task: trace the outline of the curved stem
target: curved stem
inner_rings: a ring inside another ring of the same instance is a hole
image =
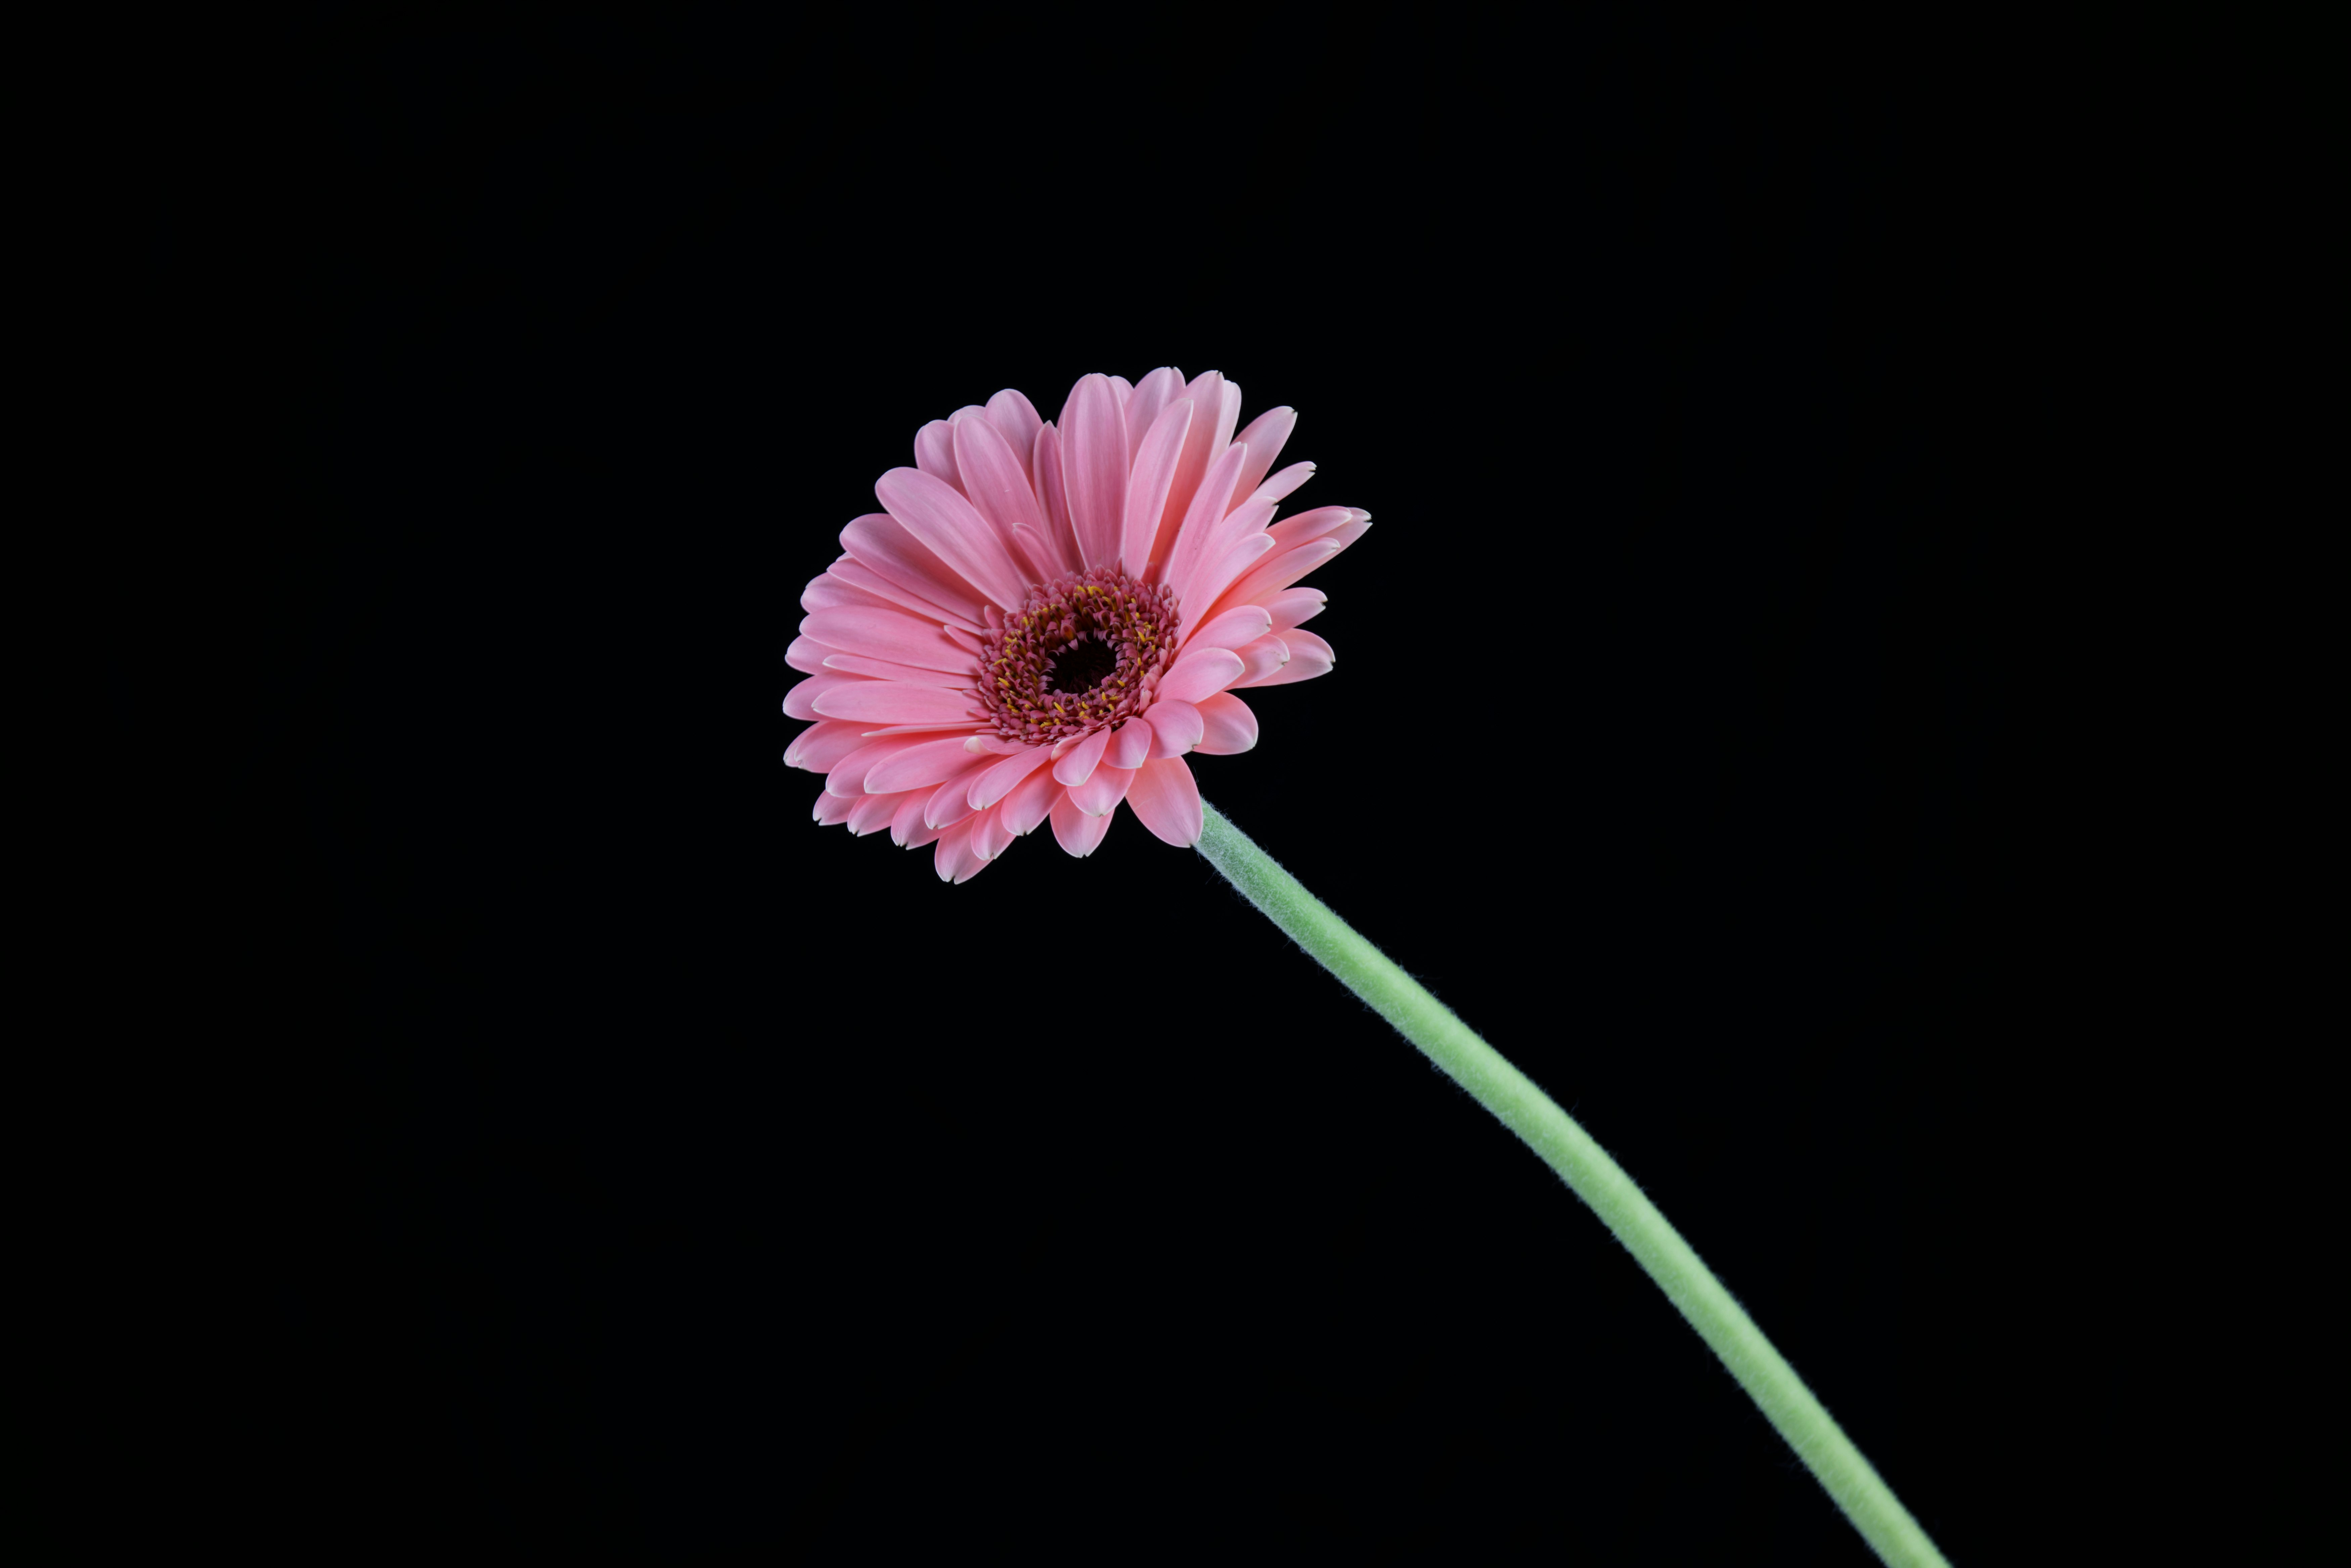
[[[1814,1396],[1685,1240],[1611,1157],[1552,1100],[1420,985],[1338,917],[1214,808],[1204,803],[1204,833],[1197,849],[1241,894],[1531,1146],[1599,1217],[1705,1341],[1886,1564],[1949,1566],[1946,1559]]]

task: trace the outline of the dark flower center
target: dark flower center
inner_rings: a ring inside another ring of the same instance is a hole
[[[1046,689],[1056,694],[1081,695],[1088,693],[1113,673],[1117,664],[1117,651],[1098,631],[1064,645],[1052,655],[1046,672]]]
[[[1065,575],[1029,590],[1021,605],[1006,616],[988,607],[976,694],[1002,737],[1025,744],[1056,744],[1138,716],[1151,705],[1158,681],[1175,658],[1178,619],[1171,589],[1138,581],[1112,565]]]

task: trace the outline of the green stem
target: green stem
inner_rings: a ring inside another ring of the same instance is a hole
[[[1599,1217],[1705,1341],[1886,1564],[1949,1566],[1946,1559],[1810,1390],[1678,1233],[1610,1156],[1553,1101],[1426,989],[1336,915],[1214,808],[1204,804],[1205,830],[1197,848],[1243,895],[1530,1145]]]

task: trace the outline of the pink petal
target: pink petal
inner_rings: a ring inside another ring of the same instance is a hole
[[[1244,664],[1243,674],[1228,684],[1235,687],[1264,684],[1287,663],[1290,655],[1282,638],[1276,635],[1267,635],[1236,652]]]
[[[959,632],[978,632],[985,629],[980,622],[934,603],[888,580],[854,558],[845,557],[828,569],[827,577],[854,590],[862,598],[842,603],[869,603],[902,609],[926,620],[937,621],[948,628],[950,636]],[[808,603],[804,595],[803,609],[839,607],[835,605]],[[883,521],[896,528],[895,522],[884,514],[875,514]]]
[[[1173,367],[1161,367],[1146,375],[1128,399],[1125,407],[1130,466],[1134,463],[1143,437],[1165,408],[1183,395],[1185,382],[1181,371]]]
[[[891,821],[892,839],[903,848],[914,849],[933,842],[947,830],[928,825],[922,817],[931,797],[925,790],[911,790]]]
[[[1156,758],[1179,756],[1195,747],[1202,737],[1205,724],[1200,707],[1189,702],[1161,700],[1154,703],[1144,716],[1155,737],[1149,756]]]
[[[1050,769],[1039,768],[1025,779],[1001,801],[1000,810],[1008,829],[1017,834],[1026,834],[1045,821],[1054,804],[1065,797],[1066,790],[1051,775]]]
[[[1138,444],[1123,500],[1121,561],[1129,575],[1140,577],[1145,573],[1184,443],[1193,423],[1196,405],[1186,398],[1169,404],[1154,422]]]
[[[1073,804],[1069,795],[1065,792],[1052,805],[1050,817],[1056,839],[1068,854],[1079,857],[1089,855],[1098,847],[1112,820],[1113,812],[1091,815],[1081,810]]]
[[[1024,588],[1005,543],[959,491],[938,479],[914,469],[893,468],[877,482],[874,491],[886,510],[940,559],[1002,610],[1019,605]]]
[[[1245,504],[1262,501],[1277,504],[1305,483],[1315,472],[1316,466],[1311,461],[1301,461],[1280,471],[1259,483],[1254,490],[1248,493]]]
[[[1248,455],[1239,448],[1231,447],[1221,456],[1202,481],[1178,525],[1174,540],[1162,539],[1169,546],[1165,560],[1156,568],[1156,580],[1174,588],[1181,603],[1186,580],[1196,570],[1220,520],[1225,515],[1231,491]]]
[[[949,731],[967,736],[976,731],[979,721],[969,717],[957,721],[880,727],[862,726],[862,732],[867,738],[878,738],[899,734],[918,733],[935,735]]]
[[[858,799],[844,821],[852,834],[861,837],[887,827],[902,801],[898,796],[869,793]]]
[[[940,626],[893,610],[843,607],[811,612],[801,622],[801,632],[840,651],[909,665],[970,676],[976,672],[972,655],[946,636]]]
[[[943,689],[842,676],[845,683],[819,694],[811,706],[822,716],[861,720],[876,724],[954,724],[976,721],[979,717],[973,699],[968,694]],[[811,682],[831,678],[813,675]]]
[[[1261,561],[1249,567],[1208,606],[1207,613],[1214,616],[1231,605],[1259,601],[1322,565],[1345,547],[1337,535],[1328,535],[1290,549],[1272,551]],[[1269,534],[1259,537],[1271,543]]]
[[[1217,647],[1238,650],[1265,635],[1271,630],[1271,613],[1261,605],[1246,604],[1226,611],[1186,637],[1182,645],[1186,649]]]
[[[1110,730],[1099,729],[1086,736],[1061,754],[1053,768],[1053,777],[1062,784],[1071,786],[1082,783],[1097,766],[1110,739]]]
[[[797,684],[788,691],[781,709],[787,716],[800,719],[814,719],[821,716],[814,706],[815,701],[833,690],[849,685],[878,685],[883,684],[857,675],[828,671],[811,675]]]
[[[1270,613],[1271,631],[1281,632],[1299,626],[1322,612],[1328,601],[1322,590],[1301,586],[1280,591],[1263,601]]]
[[[899,664],[882,660],[835,652],[828,654],[824,668],[908,684],[966,691],[972,689],[976,677],[976,671],[969,670],[960,674]]]
[[[1014,837],[1004,825],[1001,812],[998,810],[982,810],[975,816],[971,831],[973,850],[985,861],[992,861],[1003,852]]]
[[[842,824],[862,798],[846,798],[833,795],[829,792],[820,793],[812,813],[813,820],[820,825],[827,826]]]
[[[1150,760],[1137,774],[1126,801],[1145,828],[1165,841],[1179,847],[1190,847],[1198,841],[1205,823],[1201,801],[1195,779],[1181,757]]]
[[[958,719],[953,724],[865,724],[862,718],[857,729],[869,740],[885,740],[891,736],[929,736],[935,740],[950,736],[968,736],[974,728],[978,728],[978,719]]]
[[[1211,527],[1203,541],[1200,561],[1205,564],[1217,561],[1235,544],[1249,537],[1266,532],[1278,509],[1276,502],[1259,497],[1234,507]]]
[[[940,835],[935,853],[935,866],[941,880],[957,883],[967,881],[985,865],[986,862],[977,854],[972,844],[972,823],[967,820],[954,825]]]
[[[934,420],[924,425],[915,438],[914,452],[917,468],[958,489],[962,488],[952,444],[952,427],[948,422]]]
[[[821,672],[825,667],[823,661],[826,655],[838,651],[803,633],[797,637],[786,651],[785,661],[789,667],[810,674]]]
[[[877,595],[868,589],[852,585],[839,575],[839,570],[844,564],[854,565],[852,559],[845,556],[812,580],[802,591],[799,602],[804,611],[811,612],[819,609],[856,605],[874,605],[887,603],[886,599]]]
[[[1108,378],[1097,373],[1082,377],[1071,392],[1061,418],[1063,471],[1070,513],[1083,568],[1115,563],[1120,552],[1128,472],[1126,432],[1119,402]]]
[[[1279,634],[1290,653],[1287,662],[1271,673],[1238,684],[1260,686],[1290,684],[1313,678],[1330,672],[1335,661],[1329,643],[1312,632],[1293,629]]]
[[[907,833],[912,829],[920,826],[922,808],[928,797],[921,790],[910,790],[899,798],[899,803],[890,821],[889,831],[893,841],[901,847],[906,847]]]
[[[1171,558],[1177,534],[1206,477],[1229,448],[1240,404],[1240,389],[1212,370],[1186,387],[1183,397],[1194,402],[1196,411],[1157,528],[1157,537],[1149,564],[1154,570],[1163,570]]]
[[[1040,746],[1027,747],[1002,758],[975,777],[968,788],[967,798],[976,810],[987,810],[1012,792],[1017,786],[1048,761],[1049,748]]]
[[[1234,604],[1247,601],[1245,597],[1228,592],[1233,581],[1248,573],[1274,546],[1269,535],[1261,531],[1250,531],[1236,540],[1209,565],[1196,573],[1179,601],[1179,614],[1188,621],[1205,622]],[[1249,508],[1232,516],[1242,518]]]
[[[842,545],[859,563],[906,593],[942,606],[973,626],[984,625],[983,596],[973,585],[934,554],[895,518],[883,513],[864,515],[852,521],[840,535]]]
[[[1296,425],[1297,416],[1294,410],[1287,405],[1270,409],[1257,417],[1234,438],[1236,443],[1249,446],[1249,458],[1240,473],[1234,493],[1247,499],[1261,483]]]
[[[1142,718],[1127,720],[1116,729],[1103,757],[1102,766],[1130,769],[1139,766],[1150,754],[1152,744],[1152,727]]]
[[[1242,700],[1228,692],[1219,693],[1196,705],[1204,723],[1204,734],[1193,748],[1205,755],[1233,755],[1248,751],[1257,744],[1259,728],[1254,714]]]
[[[1076,570],[1079,564],[1075,535],[1069,510],[1060,434],[1056,426],[1049,423],[1040,426],[1032,458],[1036,494],[1047,517],[1046,535],[1063,572]]]
[[[878,762],[865,776],[865,788],[871,792],[893,793],[936,785],[972,769],[972,755],[960,736],[925,740],[914,737],[915,743]]]
[[[1159,699],[1196,703],[1222,689],[1243,674],[1243,661],[1232,652],[1216,647],[1188,652],[1180,656],[1157,685],[1156,695]]]
[[[969,781],[987,765],[984,762],[952,776],[929,792],[925,810],[925,821],[930,825],[943,827],[964,820],[974,812],[967,800]]]
[[[820,773],[828,772],[838,760],[865,743],[857,724],[834,720],[824,720],[801,732],[791,743],[784,756],[785,765]]]
[[[1273,524],[1268,530],[1281,549],[1292,548],[1328,534],[1359,518],[1368,518],[1370,514],[1345,507],[1326,507],[1308,510]]]
[[[1029,575],[1029,581],[1042,583],[1060,576],[1067,570],[1051,542],[1040,530],[1032,528],[1023,524],[1014,530],[1012,548],[1016,560]]]
[[[966,480],[963,488],[974,507],[1008,542],[1013,538],[1015,528],[1024,525],[1041,534],[1046,526],[1021,458],[987,420],[975,419],[959,422],[954,429],[957,465]]]
[[[936,737],[922,735],[908,737],[890,737],[871,740],[840,758],[828,773],[826,786],[829,793],[854,798],[870,792],[864,781],[874,768],[913,747],[930,743]]]
[[[1025,396],[1015,389],[1001,390],[989,399],[987,407],[988,419],[1019,458],[1026,472],[1032,472],[1031,464],[1036,438],[1042,422],[1038,412]]]
[[[1102,766],[1096,768],[1084,782],[1070,789],[1069,799],[1079,810],[1091,815],[1104,815],[1114,810],[1120,800],[1123,799],[1135,775],[1135,770]]]

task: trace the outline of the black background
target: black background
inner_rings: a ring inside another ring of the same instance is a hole
[[[255,1037],[271,1111],[256,1193],[273,1355],[248,1391],[277,1522],[316,1539],[762,1549],[823,1562],[918,1546],[1128,1554],[1163,1541],[1328,1550],[1365,1561],[1588,1551],[1600,1562],[1866,1562],[1866,1549],[1651,1284],[1535,1159],[1222,885],[1123,812],[1094,857],[1073,862],[1041,831],[960,888],[915,853],[809,822],[820,779],[780,766],[799,594],[924,423],[1011,385],[1051,418],[1080,374],[1223,370],[1256,412],[1287,402],[1318,474],[1289,507],[1365,507],[1372,531],[1315,579],[1340,665],[1323,680],[1253,694],[1260,746],[1194,763],[1204,794],[1548,1089],[1656,1197],[1957,1561],[1987,1561],[2034,1500],[2013,1467],[2072,1440],[2052,1416],[1991,1478],[1977,1430],[2030,1375],[2007,1360],[2035,1287],[1985,1150],[2028,1155],[2038,1131],[2008,1090],[2035,1048],[1996,1021],[2026,954],[1999,820],[2006,702],[1977,525],[1957,497],[1981,302],[1970,146],[1921,39],[1582,25],[1534,33],[1369,7],[1297,26],[1169,15],[1132,34],[1093,11],[878,18],[872,30],[569,22],[498,34],[354,22],[325,47],[324,177],[287,200],[309,218],[314,364],[291,431],[310,517],[267,553],[267,712],[252,789],[285,856],[285,924]]]

